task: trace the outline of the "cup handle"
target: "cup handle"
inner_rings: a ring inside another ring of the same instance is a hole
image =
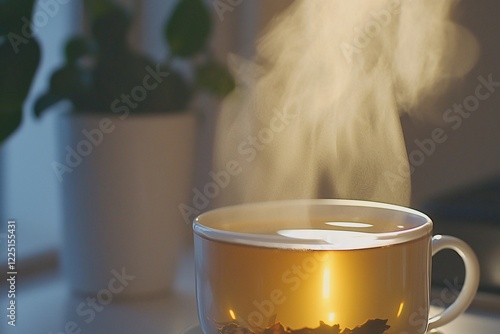
[[[441,313],[429,319],[428,331],[442,326],[452,321],[464,312],[473,300],[478,288],[480,275],[479,262],[473,250],[463,241],[457,238],[449,236],[437,235],[432,238],[432,256],[444,249],[451,249],[458,253],[464,262],[465,268],[465,280],[464,285],[456,300],[447,308]]]

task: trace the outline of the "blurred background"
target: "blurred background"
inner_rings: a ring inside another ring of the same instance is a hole
[[[425,212],[434,218],[437,232],[456,235],[468,241],[481,257],[483,274],[482,290],[500,294],[500,178],[500,86],[495,91],[466,117],[457,120],[456,127],[438,120],[420,122],[403,117],[402,121],[408,153],[422,151],[425,157],[423,162],[414,168],[412,175],[412,206]],[[58,112],[50,112],[38,120],[32,115],[35,98],[46,91],[51,73],[64,62],[63,45],[69,37],[83,30],[85,26],[84,13],[81,0],[58,4],[57,13],[36,31],[36,37],[42,48],[41,62],[28,98],[24,106],[23,125],[1,146],[0,173],[2,226],[9,217],[18,220],[18,261],[26,266],[26,275],[57,267],[62,237],[63,211],[61,199],[61,186],[51,164],[59,158],[56,142]],[[478,63],[464,79],[462,84],[447,95],[435,113],[443,116],[447,109],[464,102],[468,96],[474,95],[480,78],[492,77],[494,82],[500,82],[500,26],[497,21],[500,16],[500,2],[496,0],[461,0],[457,20],[469,29],[479,40],[481,51]],[[228,55],[233,53],[249,59],[255,54],[255,42],[270,21],[294,1],[288,0],[235,1],[222,15],[215,10],[212,1],[207,2],[212,14],[214,33],[210,42],[216,59],[226,64]],[[122,0],[123,4],[135,12],[130,42],[134,49],[143,51],[156,61],[162,60],[167,50],[160,27],[175,5],[177,1],[147,0]],[[197,141],[194,187],[201,187],[208,181],[212,158],[212,141],[219,103],[216,99],[200,106],[203,117]],[[447,138],[443,143],[435,143],[431,153],[426,153],[419,144],[432,136],[436,128],[442,128]],[[452,255],[450,260],[443,254],[442,262],[457,270],[456,275],[460,275],[461,268]],[[43,0],[37,2],[34,12],[46,10],[39,5]],[[55,107],[63,111],[68,109],[67,103]],[[444,281],[437,272],[436,284]]]

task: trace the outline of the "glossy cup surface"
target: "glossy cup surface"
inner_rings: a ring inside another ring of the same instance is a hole
[[[194,223],[198,313],[204,334],[230,333],[237,328],[246,328],[257,334],[274,325],[297,330],[305,327],[338,326],[341,331],[347,328],[371,327],[372,334],[383,333],[425,333],[428,321],[430,279],[432,222],[426,215],[411,209],[379,203],[344,200],[296,200],[250,204],[217,209],[201,215]]]

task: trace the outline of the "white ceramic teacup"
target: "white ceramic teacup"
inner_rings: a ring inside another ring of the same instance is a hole
[[[196,274],[198,311],[201,327],[205,334],[252,333],[256,334],[279,333],[290,333],[306,327],[333,333],[359,328],[359,332],[368,331],[372,334],[420,334],[450,322],[464,311],[474,298],[479,282],[479,265],[474,252],[462,241],[451,236],[432,235],[432,220],[424,214],[408,208],[373,202],[346,200],[292,200],[249,204],[216,209],[201,215],[194,221]],[[439,315],[429,319],[431,267],[432,255],[445,248],[453,249],[462,257],[466,270],[465,284],[456,301]]]

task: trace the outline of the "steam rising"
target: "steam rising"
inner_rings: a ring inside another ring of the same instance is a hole
[[[328,197],[373,200],[408,205],[410,200],[410,173],[399,116],[404,112],[414,115],[427,112],[420,106],[435,99],[455,80],[470,71],[477,58],[478,48],[476,41],[468,31],[451,20],[451,13],[458,1],[448,0],[313,0],[297,0],[274,22],[258,45],[258,53],[254,62],[232,59],[240,86],[224,103],[217,131],[215,169],[224,171],[229,161],[237,161],[243,172],[233,178],[224,191],[223,204],[278,199]]]

